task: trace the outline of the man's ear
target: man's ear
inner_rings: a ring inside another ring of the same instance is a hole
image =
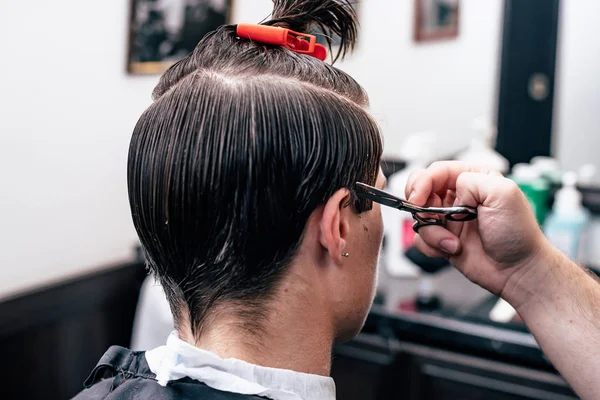
[[[348,189],[339,189],[325,203],[320,223],[320,243],[328,252],[330,256],[336,263],[341,264],[343,261],[343,255],[346,245],[346,240],[350,229],[350,225],[347,219],[348,213],[343,212],[348,205],[351,199],[350,193]]]

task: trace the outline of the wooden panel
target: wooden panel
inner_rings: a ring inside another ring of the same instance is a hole
[[[336,346],[332,369],[332,375],[336,382],[338,400],[391,400],[395,399],[418,400],[438,399],[443,400],[521,400],[532,399],[555,400],[573,400],[577,398],[562,377],[555,373],[511,364],[444,350],[438,348],[393,340],[385,340],[381,336],[361,334],[354,340],[348,343]]]
[[[3,378],[3,383],[0,387],[0,399],[65,399],[71,397],[82,389],[83,382],[104,352],[113,344],[129,346],[134,314],[140,287],[146,273],[142,262],[137,262],[77,279],[18,297],[0,304],[0,374]]]

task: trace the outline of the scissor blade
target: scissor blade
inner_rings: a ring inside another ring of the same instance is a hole
[[[395,208],[401,209],[404,208],[404,200],[401,199],[388,193],[368,185],[358,182],[356,184],[357,188],[360,192],[361,197],[363,197],[380,204]]]

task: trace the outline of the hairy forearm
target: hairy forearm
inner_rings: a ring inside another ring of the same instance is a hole
[[[513,304],[547,356],[580,397],[584,399],[600,399],[600,285],[594,277],[554,249],[548,248],[535,264],[526,274],[521,277],[513,292],[520,290],[524,296]]]

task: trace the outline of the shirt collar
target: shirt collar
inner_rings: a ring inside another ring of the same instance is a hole
[[[275,400],[335,400],[335,386],[333,378],[281,369],[259,366],[234,358],[223,359],[214,353],[195,347],[178,338],[176,332],[172,332],[167,340],[167,344],[146,352],[145,356],[151,371],[155,374],[159,384],[165,387],[168,382],[186,377],[190,377],[218,390],[249,395],[263,396]]]

